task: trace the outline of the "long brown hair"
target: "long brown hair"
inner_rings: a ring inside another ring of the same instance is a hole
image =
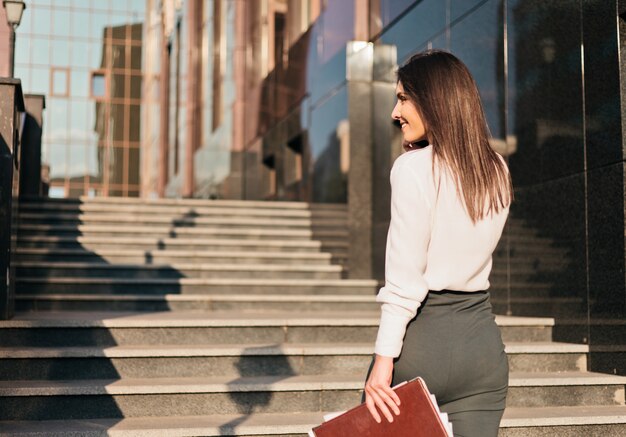
[[[489,144],[490,133],[486,121],[477,86],[467,67],[455,56],[443,50],[428,50],[414,55],[402,66],[398,69],[397,76],[410,100],[414,103],[426,127],[427,140],[433,146],[433,171],[436,160],[440,160],[452,173],[456,182],[457,194],[463,197],[467,211],[473,223],[483,218],[485,202],[489,202],[487,213],[493,211],[497,212],[511,203],[514,197],[511,177],[505,164]]]

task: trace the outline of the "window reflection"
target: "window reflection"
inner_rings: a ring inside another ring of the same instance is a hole
[[[69,36],[71,31],[70,12],[66,9],[56,8],[53,9],[52,20],[53,34],[58,37]]]
[[[55,68],[53,67],[51,72],[52,78],[52,84],[50,92],[51,96],[67,96],[69,91],[68,87],[69,83],[69,70],[64,68]]]
[[[68,40],[62,39],[55,39],[51,41],[52,54],[51,52],[51,64],[61,66],[66,66],[70,64],[70,44]]]
[[[447,11],[446,10],[446,2],[439,0],[424,0],[414,7],[400,20],[384,31],[381,37],[380,42],[387,44],[394,44],[397,48],[398,63],[402,64],[408,57],[429,40],[433,39],[439,34],[445,32]]]
[[[51,10],[47,8],[40,8],[33,5],[33,9],[29,8],[29,13],[32,14],[33,33],[39,35],[49,35],[51,32]]]
[[[91,96],[95,98],[104,98],[106,95],[106,77],[105,73],[101,71],[92,72],[91,77]]]
[[[42,68],[35,67],[31,69],[30,80],[31,81],[29,90],[33,93],[43,94],[45,95],[50,92],[50,77],[49,70]]]
[[[87,165],[86,154],[87,150],[84,145],[73,145],[69,147],[69,165],[67,173],[70,180],[73,182],[83,181],[87,174]]]
[[[87,11],[81,10],[72,10],[72,37],[77,38],[90,38],[90,31],[91,13]]]
[[[68,145],[61,143],[50,143],[47,148],[44,148],[44,153],[42,158],[50,167],[50,178],[51,182],[64,182],[67,173],[68,153]]]
[[[341,172],[341,147],[343,137],[346,133],[342,120],[347,120],[348,116],[347,99],[347,87],[342,87],[338,92],[319,106],[311,110],[311,128],[309,132],[311,157],[313,168],[313,202],[347,202],[347,182],[346,175]]]
[[[379,29],[388,25],[408,8],[418,2],[417,0],[377,0],[371,3],[378,22],[377,28]],[[376,3],[380,4],[376,9]]]
[[[452,27],[450,33],[450,50],[454,53],[467,65],[478,86],[490,131],[493,137],[502,141],[505,137],[504,115],[503,42],[500,29],[503,25],[499,0],[490,0],[482,5],[465,18]],[[504,152],[502,148],[498,151]]]
[[[31,63],[48,66],[50,65],[50,49],[49,40],[46,38],[41,38],[35,37],[31,39],[32,48],[32,52]]]
[[[510,101],[509,112],[510,130],[515,136],[518,152],[510,162],[518,175],[518,183],[525,185],[583,170],[583,117],[582,102],[579,11],[568,4],[545,3],[537,0],[515,0],[509,2],[509,65]]]

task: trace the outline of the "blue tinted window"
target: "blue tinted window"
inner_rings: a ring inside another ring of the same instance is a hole
[[[91,95],[98,98],[106,96],[106,78],[105,74],[100,72],[92,73],[91,80]]]

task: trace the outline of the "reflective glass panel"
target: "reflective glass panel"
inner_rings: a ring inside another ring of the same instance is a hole
[[[81,144],[77,145],[76,144],[69,147],[69,156],[68,175],[73,182],[83,179],[86,175],[88,170],[87,165],[86,154],[87,150],[85,146]]]
[[[476,9],[482,6],[482,4],[486,3],[490,0],[450,0],[450,21],[453,22],[460,19],[464,19],[463,15],[472,13]]]
[[[90,38],[90,32],[91,14],[89,11],[81,10],[72,10],[72,38]]]
[[[424,0],[414,7],[396,23],[384,31],[381,37],[380,41],[387,44],[394,44],[397,48],[397,55],[399,64],[402,64],[411,54],[415,52],[425,43],[429,40],[435,38],[437,34],[445,31],[446,23],[446,2],[439,0]]]
[[[51,42],[52,53],[51,56],[51,64],[57,66],[70,66],[70,47],[69,40],[63,39],[52,39]]]
[[[69,119],[70,124],[71,140],[72,144],[76,144],[95,143],[97,139],[93,118],[94,106],[93,102],[83,99],[71,99]]]
[[[52,32],[51,20],[52,14],[50,8],[40,8],[34,7],[27,12],[32,14],[33,18],[32,25],[33,25],[32,32],[38,35],[48,35]]]
[[[68,129],[68,123],[69,103],[67,99],[63,98],[56,98],[52,97],[46,100],[46,110],[45,108],[46,123],[50,129],[47,137],[47,141],[59,143],[60,142],[67,143],[69,134]]]
[[[100,72],[93,72],[91,76],[91,95],[94,97],[104,97],[106,94],[106,77],[104,73]]]
[[[53,22],[52,23],[53,35],[57,37],[71,36],[71,26],[70,13],[68,9],[57,8],[55,2],[55,8],[53,8],[52,18]]]
[[[48,66],[50,65],[50,41],[46,38],[41,38],[35,37],[31,39],[32,47],[31,63],[36,64]]]
[[[50,180],[59,180],[63,181],[65,178],[67,173],[68,153],[68,147],[66,144],[53,142],[49,144],[47,148],[43,148],[45,152],[42,160],[50,165]]]
[[[87,68],[91,66],[89,52],[91,46],[88,42],[80,41],[73,41],[72,46],[72,67],[83,67]]]
[[[90,176],[91,180],[98,179],[99,172],[99,168],[101,168],[101,158],[98,153],[101,149],[95,144],[84,145],[85,149],[86,162],[87,168],[87,172]]]
[[[15,51],[15,65],[24,65],[30,63],[30,39],[24,38],[20,38],[16,40]]]
[[[27,91],[36,94],[46,94],[50,93],[50,69],[42,67],[31,67],[30,70],[31,83]],[[45,120],[46,115],[44,115]]]
[[[106,13],[99,12],[95,12],[91,14],[90,36],[98,40],[102,41],[104,37],[104,33],[105,29],[108,25],[109,20]]]
[[[482,5],[451,28],[450,35],[450,50],[455,54],[466,64],[478,86],[487,120],[492,135],[498,139],[505,139],[504,112],[504,90],[503,39],[501,33],[503,27],[502,16],[498,0],[490,0]]]
[[[326,7],[322,14],[321,18],[323,32],[322,36],[323,40],[322,64],[334,57],[340,51],[345,50],[346,43],[354,38],[354,1],[332,1],[327,3]]]
[[[68,90],[69,70],[63,69],[52,69],[52,85],[51,94],[58,96],[64,96],[68,94]]]
[[[313,184],[313,202],[347,202],[347,197],[345,176],[341,172],[340,165],[341,161],[340,156],[341,127],[342,121],[348,119],[347,106],[347,87],[342,87],[338,92],[311,111],[311,127],[309,131],[309,136]]]
[[[373,13],[378,12],[380,19],[380,24],[385,27],[409,7],[418,2],[417,0],[379,0],[379,11],[373,11]]]
[[[89,96],[89,71],[85,70],[73,69],[71,73],[70,94],[73,97],[80,97],[85,98]]]

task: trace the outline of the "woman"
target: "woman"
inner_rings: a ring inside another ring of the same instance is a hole
[[[367,406],[374,419],[393,421],[393,414],[407,414],[391,386],[418,376],[422,377],[453,425],[455,436],[472,437],[496,437],[505,406],[509,368],[500,333],[491,310],[488,291],[493,252],[502,233],[513,197],[512,183],[505,160],[490,147],[488,130],[477,87],[466,66],[449,52],[431,50],[415,55],[398,70],[397,101],[391,116],[401,126],[406,152],[396,159],[391,170],[391,219],[387,236],[385,275],[385,285],[379,290],[377,301],[381,303],[381,319],[375,346],[375,354],[367,378],[364,395]]]

